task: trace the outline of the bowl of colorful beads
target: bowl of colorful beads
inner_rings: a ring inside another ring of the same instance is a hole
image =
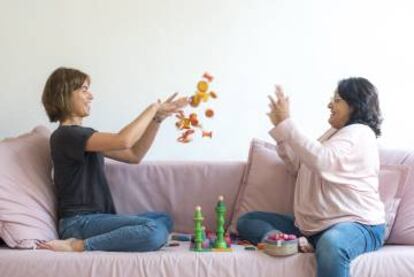
[[[275,256],[286,256],[298,253],[298,239],[295,235],[291,234],[285,234],[280,232],[278,233],[274,233],[267,235],[263,241],[264,245],[264,252],[270,255]]]

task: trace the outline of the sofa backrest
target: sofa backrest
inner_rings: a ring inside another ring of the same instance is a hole
[[[165,211],[172,214],[175,224],[174,230],[180,232],[193,232],[193,214],[196,206],[201,206],[205,217],[206,229],[215,230],[215,218],[214,209],[219,195],[223,195],[227,206],[227,225],[233,217],[235,205],[240,205],[244,197],[240,192],[243,185],[243,177],[252,175],[244,171],[249,169],[246,162],[208,162],[202,161],[198,162],[188,161],[176,162],[172,161],[158,162],[147,162],[137,165],[128,165],[108,160],[106,171],[111,190],[113,194],[116,207],[118,212],[124,214],[134,214],[149,211]],[[403,193],[398,193],[402,196],[399,205],[394,221],[393,229],[387,242],[397,244],[414,244],[414,187],[414,153],[406,150],[392,150],[381,149],[380,153],[382,169],[386,166],[404,165],[409,168]],[[293,190],[289,191],[289,196],[284,189],[284,196],[288,199],[292,199]],[[279,208],[278,212],[285,212],[289,210],[290,204],[283,209]],[[274,174],[274,170],[270,170],[261,174]],[[274,185],[269,186],[269,193],[275,189]],[[285,167],[281,163],[278,167]],[[237,213],[233,221],[237,220]],[[393,187],[396,182],[392,181]]]
[[[106,160],[106,174],[118,214],[135,214],[150,211],[163,211],[168,212],[172,215],[174,222],[174,231],[188,233],[193,232],[193,217],[196,206],[201,206],[204,217],[204,224],[208,230],[215,230],[215,206],[220,195],[224,196],[225,205],[227,206],[226,222],[228,226],[232,217],[235,203],[242,181],[245,166],[245,162],[228,162],[184,161],[178,162],[170,161],[144,162],[138,165],[132,165]]]

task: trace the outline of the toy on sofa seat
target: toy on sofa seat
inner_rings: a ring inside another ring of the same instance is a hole
[[[264,238],[263,243],[263,248],[264,252],[270,255],[275,256],[285,256],[295,254],[298,252],[298,240],[296,236],[292,234],[285,234],[281,232],[275,233],[270,234]]]
[[[206,249],[202,247],[203,241],[203,232],[202,223],[204,219],[204,218],[201,211],[201,207],[197,206],[195,210],[194,217],[194,242],[191,248],[192,252],[193,251],[199,252],[206,251]]]
[[[223,196],[219,196],[219,200],[218,201],[215,209],[216,215],[216,233],[217,239],[216,237],[214,248],[219,249],[226,249],[227,245],[224,239],[224,225],[225,221],[226,207],[224,203],[224,198]]]
[[[187,116],[184,111],[180,111],[175,115],[178,120],[175,124],[178,130],[182,131],[180,136],[176,140],[182,143],[188,143],[192,141],[192,138],[197,129],[201,129],[202,137],[205,138],[212,138],[212,131],[206,131],[200,123],[197,113],[192,112]],[[213,91],[208,91],[209,87],[209,83],[212,83],[213,77],[208,73],[204,73],[201,80],[197,83],[197,91],[189,98],[190,106],[194,108],[198,108],[202,102],[207,102],[210,98],[217,99],[217,94]],[[210,108],[205,110],[204,114],[206,118],[212,118],[214,115],[214,110]]]
[[[219,252],[232,252],[231,243],[231,239],[229,234],[225,232],[225,227],[224,229],[226,214],[226,208],[223,196],[219,196],[217,204],[215,208],[216,220],[216,233],[206,231],[204,226],[202,225],[204,218],[201,211],[201,207],[199,206],[196,207],[194,215],[194,240],[190,247],[190,250],[198,252],[206,252],[210,251]]]

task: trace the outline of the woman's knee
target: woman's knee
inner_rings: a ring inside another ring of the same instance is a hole
[[[318,241],[316,247],[316,258],[324,263],[330,263],[329,261],[336,262],[334,261],[340,262],[349,260],[349,256],[347,252],[347,246],[346,241],[341,240],[340,236],[336,236],[336,234],[331,232],[330,234],[323,235]]]
[[[253,211],[251,212],[247,212],[243,214],[239,217],[239,221],[241,219],[255,219],[259,218],[264,215],[270,213],[259,211]]]
[[[173,225],[173,220],[170,214],[166,213],[162,213],[161,218],[162,221],[165,225],[167,229],[168,233],[170,233],[172,231],[173,227],[174,223]]]
[[[347,248],[345,243],[339,242],[332,239],[332,237],[321,239],[317,243],[315,252],[317,264],[317,268],[318,276],[348,276],[349,268],[351,261]]]
[[[240,225],[242,227],[248,224],[248,221],[258,219],[262,213],[263,212],[256,211],[252,211],[254,212],[248,212],[241,215],[237,221],[237,227],[238,229]]]
[[[147,248],[143,251],[152,251],[160,249],[163,245],[165,245],[168,240],[169,232],[167,228],[163,224],[159,224],[157,223],[151,226],[151,232],[148,237],[145,243],[146,247]]]
[[[173,220],[170,214],[163,212],[146,212],[146,213],[138,215],[139,216],[141,216],[155,220],[163,223],[169,232],[171,232],[173,228],[174,222],[173,224]]]
[[[252,219],[254,219],[255,215],[258,212],[248,212],[239,217],[239,219],[237,221],[237,231],[240,233],[242,233],[245,227],[246,227],[250,224],[247,222]]]

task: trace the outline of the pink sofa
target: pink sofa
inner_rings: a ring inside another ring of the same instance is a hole
[[[260,251],[247,251],[239,246],[234,246],[234,251],[229,253],[195,253],[188,250],[188,244],[182,241],[179,247],[163,247],[160,251],[145,253],[95,252],[73,253],[57,253],[46,250],[22,249],[31,247],[36,240],[53,237],[56,230],[50,230],[49,220],[56,220],[53,200],[45,190],[54,189],[50,183],[44,187],[27,210],[18,213],[13,211],[22,207],[10,203],[10,188],[15,183],[26,184],[24,180],[51,182],[47,174],[37,180],[27,172],[31,170],[25,159],[10,160],[10,155],[22,156],[27,149],[18,145],[25,144],[30,148],[34,144],[31,137],[40,134],[38,129],[29,134],[0,143],[0,165],[2,169],[0,176],[0,235],[12,248],[5,245],[0,247],[0,276],[78,276],[235,276],[315,276],[315,259],[313,254],[299,254],[281,258],[271,257]],[[175,222],[175,232],[191,232],[193,228],[192,218],[195,206],[201,205],[204,214],[206,228],[214,230],[214,208],[218,195],[223,195],[227,206],[227,226],[233,228],[237,218],[243,212],[258,209],[291,213],[292,185],[294,180],[275,153],[273,145],[253,139],[248,161],[221,162],[193,161],[175,162],[171,161],[157,162],[145,162],[139,165],[130,165],[107,161],[106,171],[118,213],[132,214],[152,210],[171,212]],[[381,150],[382,169],[381,182],[381,193],[387,203],[390,228],[388,244],[378,251],[360,256],[351,265],[352,276],[414,276],[414,151]],[[47,133],[42,129],[42,141],[35,149],[37,157],[47,158]],[[17,174],[14,170],[4,168],[14,162],[18,163],[14,167],[24,166],[26,173],[18,178],[12,178],[10,174]],[[50,164],[43,164],[44,170],[50,173]],[[40,215],[43,208],[50,217]],[[8,157],[10,162],[6,163],[1,157]],[[35,233],[36,225],[42,230]],[[20,196],[13,199],[16,203]],[[45,224],[37,224],[36,220]],[[34,189],[29,194],[34,195]],[[28,141],[21,142],[29,137]]]

